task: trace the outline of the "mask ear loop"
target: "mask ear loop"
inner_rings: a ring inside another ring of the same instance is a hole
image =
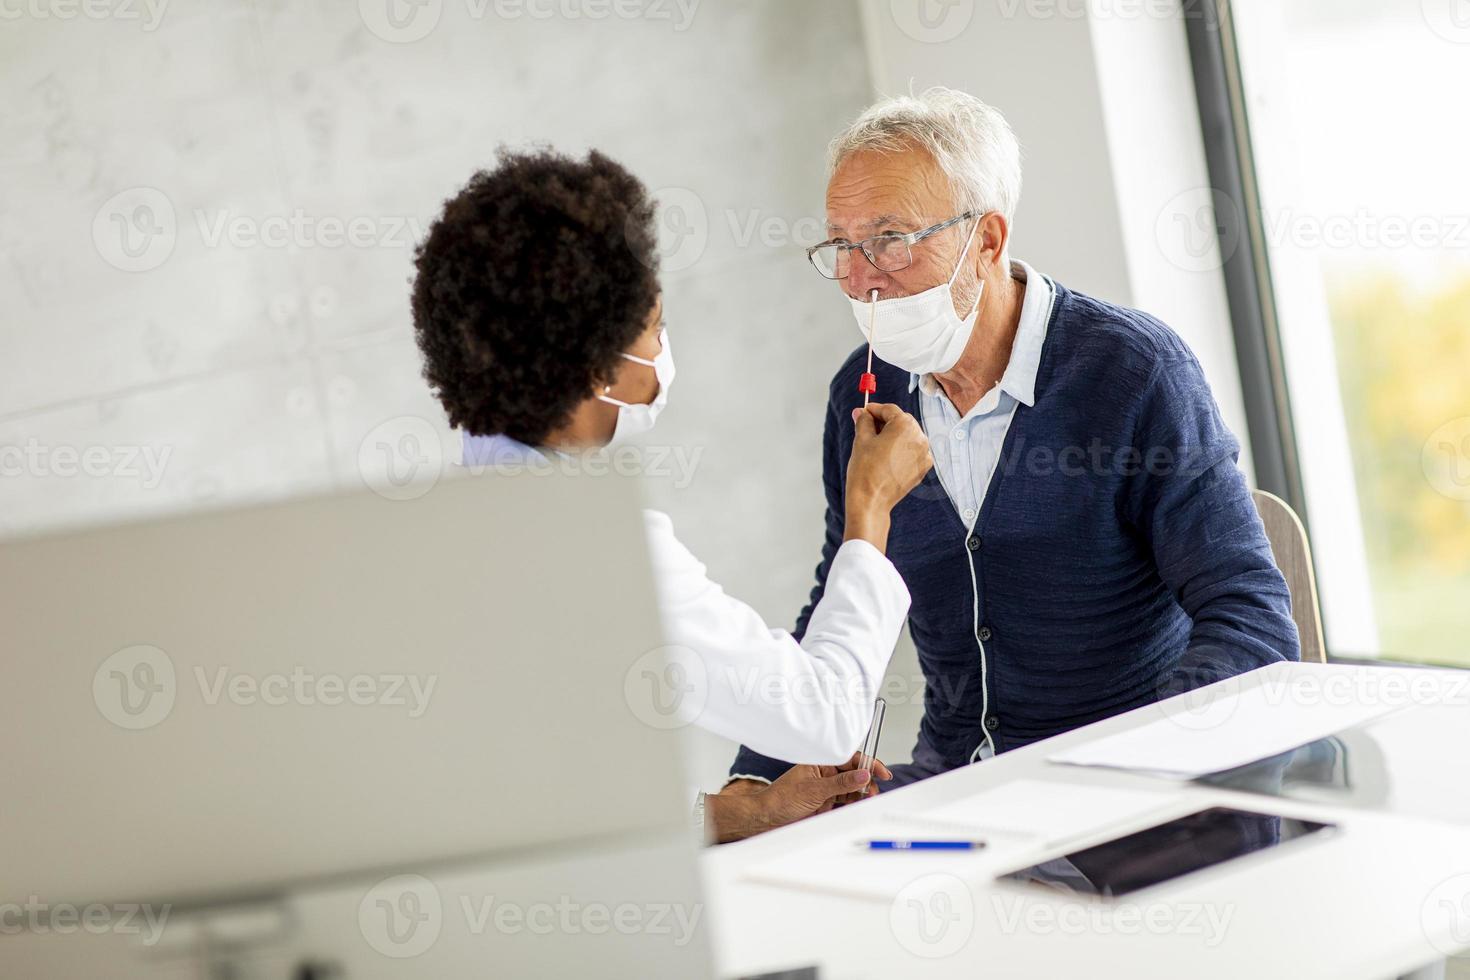
[[[611,390],[611,385],[605,385],[602,394],[595,396],[601,401],[621,407],[632,407],[630,404],[610,397],[606,394]],[[630,361],[656,369],[656,361],[626,353],[621,351],[620,356]]]
[[[983,217],[990,211],[976,217],[976,223],[972,228],[948,284],[951,288],[958,277],[959,272],[963,266],[963,262],[974,239],[976,232]],[[983,292],[983,280],[979,288],[971,313],[966,315],[965,319],[974,314],[978,308]]]

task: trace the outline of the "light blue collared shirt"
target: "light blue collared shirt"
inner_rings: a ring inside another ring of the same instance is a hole
[[[492,469],[502,465],[518,465],[544,463],[548,461],[546,455],[541,451],[503,434],[479,435],[462,432],[462,465],[466,467],[488,467]]]
[[[911,374],[910,391],[920,388],[920,412],[938,477],[966,527],[973,529],[1002,449],[1012,417],[1019,405],[1035,405],[1035,383],[1056,292],[1049,281],[1027,264],[1015,259],[1011,265],[1012,277],[1026,284],[1017,332],[1004,376],[963,418],[932,375]]]

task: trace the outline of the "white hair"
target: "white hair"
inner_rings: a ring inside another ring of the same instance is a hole
[[[997,109],[966,93],[938,85],[915,95],[893,97],[874,104],[828,145],[828,180],[847,156],[858,151],[899,152],[917,147],[929,153],[952,184],[957,212],[999,212],[1011,224],[1019,198],[1022,178],[1020,146],[1008,122]]]

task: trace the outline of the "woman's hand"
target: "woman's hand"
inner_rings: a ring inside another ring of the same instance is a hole
[[[855,439],[847,471],[845,540],[865,539],[881,551],[886,551],[890,512],[924,477],[933,466],[927,437],[915,419],[896,405],[873,403],[863,409],[854,409]]]

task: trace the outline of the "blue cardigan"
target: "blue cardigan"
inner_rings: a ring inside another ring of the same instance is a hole
[[[1019,405],[971,535],[933,472],[893,511],[888,553],[914,597],[908,623],[925,678],[924,713],[912,764],[895,767],[895,786],[967,764],[988,729],[997,751],[1006,751],[1228,676],[1301,655],[1286,585],[1275,564],[1245,481],[1236,465],[1240,447],[1221,417],[1197,359],[1173,330],[1146,314],[1108,304],[1059,285],[1038,370],[1035,407]],[[857,386],[867,352],[864,346],[850,356],[831,382],[824,437],[826,532],[815,588],[794,632],[802,635],[844,534],[844,485],[853,439],[852,409],[862,403]],[[880,400],[893,400],[918,417],[918,396],[907,372],[875,360]],[[730,773],[775,778],[789,765],[741,748]],[[978,602],[980,630],[974,630],[974,603]]]

